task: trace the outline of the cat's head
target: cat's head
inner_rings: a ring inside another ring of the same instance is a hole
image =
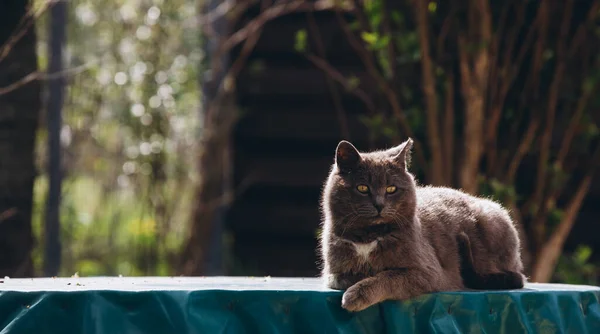
[[[375,224],[388,223],[407,224],[411,222],[416,210],[416,188],[414,178],[407,170],[413,142],[410,138],[401,144],[388,150],[365,153],[359,152],[350,142],[342,141],[337,145],[335,161],[324,192],[324,203],[334,225],[350,228],[354,227],[358,228]]]

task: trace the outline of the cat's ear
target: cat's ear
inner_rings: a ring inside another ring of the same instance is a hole
[[[350,171],[356,167],[361,160],[360,154],[356,148],[348,141],[343,140],[339,142],[339,143],[336,149],[336,157],[335,161],[337,166],[340,170],[345,172]]]
[[[394,161],[406,169],[407,169],[410,164],[411,160],[411,150],[413,146],[413,142],[412,138],[408,138],[406,141],[395,147],[389,150],[389,154]]]

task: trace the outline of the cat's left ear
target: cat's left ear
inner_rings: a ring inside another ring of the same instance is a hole
[[[413,146],[413,142],[412,138],[408,138],[406,141],[388,151],[389,154],[392,159],[401,166],[407,169],[410,164],[411,160],[411,150]]]

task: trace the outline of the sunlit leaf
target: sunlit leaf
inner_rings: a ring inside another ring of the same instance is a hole
[[[307,47],[307,32],[305,29],[301,29],[296,32],[295,36],[295,40],[294,49],[298,52],[305,52]]]
[[[354,76],[350,76],[347,80],[349,88],[349,90],[352,90],[356,88],[360,85],[360,80],[358,77]]]
[[[435,2],[429,2],[428,7],[429,12],[434,13],[436,12],[437,8],[437,3]]]
[[[369,32],[363,31],[361,34],[362,39],[367,43],[372,46],[378,41],[379,37],[378,33],[376,32]]]
[[[575,253],[575,257],[577,261],[578,262],[582,264],[586,263],[592,254],[592,250],[591,247],[585,246],[578,246],[578,247]]]

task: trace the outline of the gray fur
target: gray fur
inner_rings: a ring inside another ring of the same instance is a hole
[[[353,145],[345,141],[340,142],[336,150],[336,161],[332,167],[324,188],[322,201],[323,229],[321,240],[321,249],[323,264],[322,274],[328,287],[345,291],[341,306],[350,311],[358,311],[385,300],[406,300],[429,292],[465,289],[461,275],[457,236],[460,232],[466,234],[470,242],[473,268],[482,275],[507,271],[521,273],[523,269],[517,232],[506,210],[499,204],[490,200],[472,196],[460,191],[441,187],[418,187],[413,176],[407,169],[413,140],[409,139],[400,145],[385,151],[359,153]],[[374,246],[367,258],[359,256],[355,244]],[[370,194],[361,194],[356,187],[360,184],[369,185]],[[398,190],[392,194],[386,194],[386,186],[395,185]],[[376,204],[384,206],[379,217]]]

